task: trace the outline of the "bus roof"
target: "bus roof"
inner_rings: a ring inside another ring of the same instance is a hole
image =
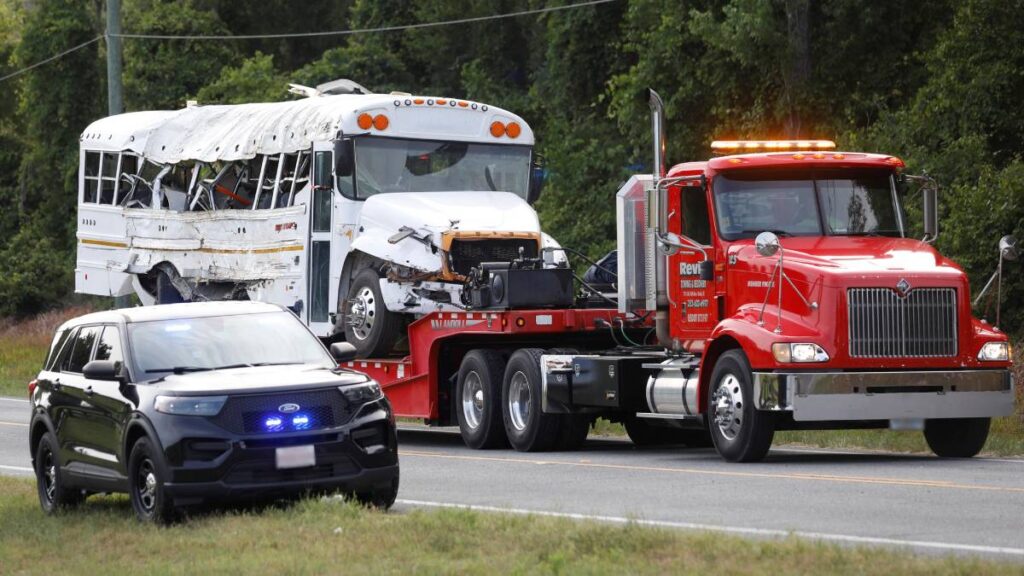
[[[367,134],[386,137],[460,141],[494,144],[534,145],[533,131],[520,117],[500,108],[465,100],[391,94],[343,94],[318,96],[284,102],[229,105],[192,105],[180,110],[133,112],[103,118],[89,125],[80,137],[81,149],[134,152],[158,163],[175,163],[186,160],[210,162],[244,160],[263,154],[291,153],[310,148],[312,141],[327,141],[341,133],[347,136]],[[385,116],[385,121],[361,129],[359,118]],[[504,126],[518,123],[519,131],[505,131]],[[494,122],[502,123],[502,130],[492,130]]]

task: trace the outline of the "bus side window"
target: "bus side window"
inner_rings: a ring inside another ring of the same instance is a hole
[[[83,168],[84,170],[84,187],[82,201],[84,203],[96,203],[98,197],[99,185],[99,173],[100,169],[101,153],[86,151]]]
[[[134,155],[122,152],[120,168],[118,174],[116,193],[113,202],[114,206],[122,204],[127,194],[133,191],[133,186],[134,178],[138,172],[138,157]]]
[[[120,158],[120,154],[106,152],[102,154],[100,174],[100,191],[99,204],[109,205],[113,204],[118,175],[118,167]]]

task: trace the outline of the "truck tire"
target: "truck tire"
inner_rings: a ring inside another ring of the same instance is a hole
[[[401,336],[403,324],[401,316],[386,309],[380,288],[380,277],[375,270],[368,268],[359,272],[352,280],[343,310],[345,339],[355,347],[359,358],[381,357],[389,354]]]
[[[748,360],[742,350],[734,349],[721,354],[712,372],[708,397],[708,413],[710,433],[714,446],[721,457],[730,462],[753,462],[762,460],[770,448],[774,434],[775,423],[772,413],[756,410],[753,400],[752,375]]]
[[[562,414],[558,415],[560,421],[558,436],[553,449],[559,451],[572,451],[579,450],[585,442],[593,421],[593,416],[588,414]],[[579,354],[578,349],[568,348],[553,348],[546,351],[547,354]]]
[[[924,436],[929,447],[937,456],[945,458],[969,458],[978,454],[984,446],[988,436],[991,418],[963,418],[961,419],[930,419],[925,422]]]
[[[560,415],[543,413],[541,409],[541,386],[540,359],[545,350],[533,348],[525,348],[517,351],[511,356],[506,367],[503,380],[501,402],[504,425],[509,442],[516,450],[530,452],[551,450],[555,445],[559,436]]]
[[[462,438],[467,446],[474,449],[502,448],[508,446],[503,423],[501,404],[501,391],[505,368],[505,361],[497,351],[482,349],[475,349],[466,354],[461,363],[457,378],[455,400],[457,417]]]

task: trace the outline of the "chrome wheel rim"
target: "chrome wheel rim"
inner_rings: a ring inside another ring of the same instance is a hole
[[[474,371],[467,374],[463,385],[462,398],[462,405],[464,418],[468,426],[473,429],[478,428],[482,420],[484,407],[484,392],[482,382],[478,373]]]
[[[726,374],[719,382],[713,396],[714,421],[722,435],[729,440],[734,440],[739,434],[743,425],[743,400],[742,387],[737,377],[732,374]]]
[[[521,431],[525,429],[529,420],[531,408],[531,398],[532,394],[528,380],[525,374],[521,371],[515,373],[510,382],[508,404],[510,418],[515,429]]]
[[[46,499],[49,503],[53,503],[56,491],[56,465],[51,451],[47,450],[45,454],[43,462],[41,463],[43,475],[42,480]]]
[[[376,299],[372,290],[368,287],[364,287],[359,290],[357,294],[350,302],[348,313],[348,323],[351,328],[353,333],[358,339],[363,340],[367,339],[372,331],[376,317]]]
[[[137,476],[137,485],[136,489],[138,500],[141,506],[145,511],[149,511],[153,509],[156,501],[157,487],[157,481],[155,471],[151,461],[146,458],[139,466]]]

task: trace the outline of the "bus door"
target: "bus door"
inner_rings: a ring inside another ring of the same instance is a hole
[[[331,280],[340,276],[340,247],[333,240],[333,217],[335,197],[333,146],[330,142],[314,142],[313,147],[312,178],[313,188],[310,202],[307,253],[307,299],[308,305],[304,307],[306,320],[311,330],[319,336],[329,336],[333,327],[332,317],[337,299],[338,282]]]

